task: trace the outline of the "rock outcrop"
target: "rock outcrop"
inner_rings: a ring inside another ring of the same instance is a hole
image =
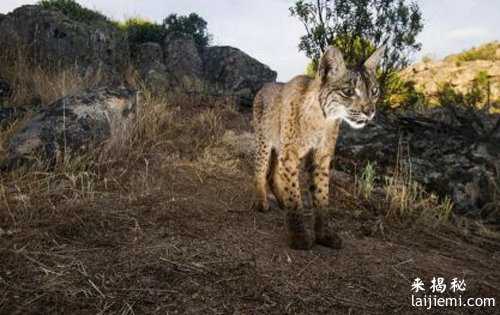
[[[390,175],[396,164],[396,160],[399,156],[399,163],[411,171],[412,179],[424,186],[428,191],[450,196],[458,212],[476,215],[485,215],[484,208],[493,201],[494,190],[500,179],[500,116],[472,114],[465,109],[457,107],[452,112],[444,108],[435,109],[425,115],[419,115],[408,113],[397,115],[378,114],[376,121],[362,130],[353,130],[344,125],[337,146],[338,155],[359,162],[360,166],[368,160],[375,164],[380,174]],[[473,120],[479,121],[478,125],[474,126]]]
[[[251,105],[254,95],[264,83],[276,80],[277,74],[266,66],[238,49],[230,47],[197,47],[192,38],[167,36],[162,43],[145,43],[137,45],[129,43],[126,32],[99,14],[90,21],[77,20],[56,10],[45,9],[38,5],[26,5],[18,8],[9,14],[0,16],[0,56],[0,73],[3,61],[13,63],[16,58],[23,58],[20,62],[30,61],[33,66],[41,67],[52,73],[69,68],[74,69],[86,78],[95,73],[102,75],[102,84],[118,86],[125,81],[123,73],[133,60],[141,79],[155,92],[169,94],[178,93],[201,93],[219,96],[236,96],[244,105]]]
[[[257,61],[238,49],[232,47],[224,46],[216,47],[210,47],[205,51],[203,56],[205,77],[216,94],[225,94],[229,91],[233,95],[238,96],[244,104],[251,105],[255,95],[265,82],[275,82],[277,74],[266,66]]]
[[[135,93],[125,89],[111,89],[104,88],[93,91],[88,91],[78,95],[65,97],[37,113],[29,119],[28,118],[8,142],[8,151],[7,164],[11,166],[16,164],[41,158],[53,161],[67,154],[77,154],[91,149],[95,146],[119,136],[126,130],[135,115],[136,103]]]
[[[180,92],[193,93],[200,93],[204,91],[204,85],[203,66],[204,68],[202,57],[198,48],[192,38],[173,38],[167,37],[164,42],[164,59],[171,88]]]
[[[152,92],[156,94],[160,94],[166,91],[170,86],[165,64],[163,62],[163,53],[162,46],[157,43],[146,43],[139,45],[135,48],[134,59],[139,76],[141,79]]]
[[[192,93],[203,93],[215,96],[234,96],[242,105],[251,106],[254,96],[265,83],[275,81],[277,76],[276,72],[238,49],[226,46],[214,46],[201,49],[196,46],[192,38],[179,38],[171,39],[167,38],[163,47],[155,43],[146,43],[139,46],[135,60],[137,67],[145,81],[154,91],[159,86],[168,87],[168,91],[191,94]]]

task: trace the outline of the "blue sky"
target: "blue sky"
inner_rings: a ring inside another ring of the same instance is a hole
[[[158,21],[171,13],[187,14],[195,11],[207,20],[209,29],[214,36],[214,45],[231,45],[241,49],[278,71],[279,79],[283,81],[303,72],[308,61],[297,49],[298,39],[304,32],[301,24],[287,13],[292,0],[157,0],[79,0],[81,4],[98,10],[115,19],[123,19],[127,17],[139,16]],[[500,0],[417,0],[424,15],[425,27],[419,38],[423,45],[422,51],[413,58],[417,60],[424,55],[440,58],[485,42],[500,39]],[[0,13],[6,13],[23,4],[32,4],[36,2],[32,0],[0,0]]]

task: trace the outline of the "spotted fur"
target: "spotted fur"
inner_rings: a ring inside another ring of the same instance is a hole
[[[347,69],[340,51],[334,47],[330,47],[320,60],[316,77],[298,76],[287,83],[266,84],[257,95],[254,101],[254,123],[257,146],[255,169],[255,175],[257,198],[257,208],[264,211],[269,210],[268,191],[272,191],[281,207],[288,209],[287,222],[290,245],[295,248],[309,249],[315,241],[330,246],[337,246],[339,240],[333,236],[331,226],[324,222],[325,212],[320,211],[329,206],[329,193],[330,163],[333,157],[340,126],[342,119],[352,127],[358,129],[363,127],[375,116],[375,106],[379,93],[379,88],[375,75],[376,66],[383,55],[383,49],[379,49],[358,69]],[[307,155],[312,155],[310,169],[312,181],[310,186],[315,212],[315,220],[304,208],[299,185],[299,162]]]

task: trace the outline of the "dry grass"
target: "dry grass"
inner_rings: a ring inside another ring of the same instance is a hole
[[[0,161],[1,161],[6,158],[7,151],[8,141],[17,129],[21,122],[20,120],[16,120],[10,123],[2,129],[0,129]]]
[[[4,208],[9,210],[9,216],[12,221],[8,225],[20,225],[29,224],[38,213],[39,208],[45,208],[58,211],[58,205],[63,201],[76,204],[90,202],[95,198],[98,191],[96,190],[100,175],[93,161],[93,157],[89,155],[81,155],[72,157],[68,156],[62,161],[50,165],[42,160],[29,166],[26,166],[4,174],[0,178],[0,203]]]
[[[6,209],[10,209],[10,224],[26,223],[32,221],[29,217],[33,210],[39,208],[50,208],[60,212],[60,201],[76,204],[91,204],[97,199],[112,196],[125,196],[129,200],[154,193],[155,181],[155,172],[166,165],[189,163],[203,171],[208,159],[212,165],[218,165],[218,157],[207,149],[219,146],[230,115],[242,116],[231,107],[227,109],[207,103],[206,99],[182,96],[177,99],[154,95],[145,89],[139,93],[138,105],[135,122],[131,127],[94,150],[95,153],[73,155],[68,152],[54,165],[40,159],[28,166],[3,174],[0,178],[0,202]],[[16,123],[0,132],[0,153],[5,153],[8,139],[16,127]]]
[[[377,173],[373,163],[368,162],[361,172],[360,176],[355,176],[355,181],[353,186],[354,196],[362,200],[367,204],[380,210],[388,221],[394,221],[402,223],[422,223],[431,226],[448,223],[452,216],[453,204],[449,196],[441,199],[435,194],[427,192],[424,187],[414,180],[412,175],[411,160],[408,150],[403,154],[404,150],[400,144],[392,175],[381,178]]]
[[[387,217],[405,221],[416,221],[434,225],[446,223],[450,220],[453,208],[453,204],[447,196],[441,201],[435,194],[429,193],[418,183],[414,180],[412,175],[411,158],[408,148],[404,151],[401,143],[399,146],[393,176],[385,178],[385,183],[384,188],[387,207],[386,215]]]
[[[19,47],[14,50],[6,50],[1,52],[0,57],[0,72],[5,80],[11,84],[12,91],[7,103],[12,106],[48,105],[64,96],[71,95],[88,88],[92,88],[97,86],[102,82],[104,75],[100,70],[90,71],[82,73],[77,64],[70,67],[63,68],[57,65],[47,66],[43,66],[32,63],[30,57],[26,55],[27,48]]]

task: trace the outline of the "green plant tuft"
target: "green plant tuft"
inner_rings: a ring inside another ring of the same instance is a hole
[[[144,43],[149,42],[161,43],[165,36],[166,32],[163,26],[159,24],[152,22],[140,17],[133,17],[135,18],[130,18],[122,22],[117,23],[118,27],[122,30],[126,32],[131,45],[135,45]]]
[[[368,162],[364,168],[359,179],[357,179],[357,194],[362,196],[367,200],[371,197],[373,190],[375,187],[375,180],[376,174],[374,166],[371,162]]]

